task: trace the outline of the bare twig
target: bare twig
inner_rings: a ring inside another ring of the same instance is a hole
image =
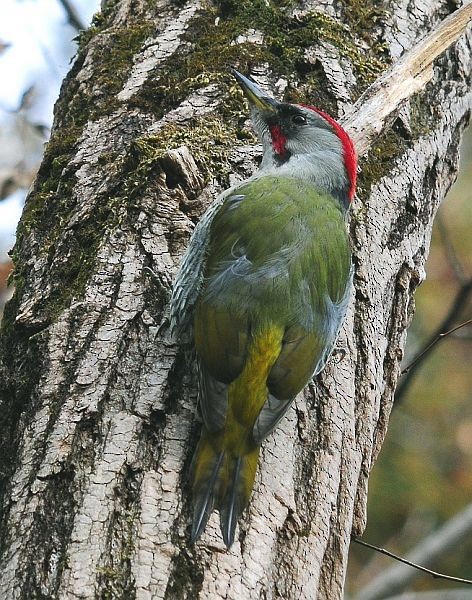
[[[403,375],[409,372],[424,356],[426,354],[431,350],[434,345],[456,331],[472,323],[472,319],[470,319],[445,332],[441,333],[426,346],[415,358],[409,365],[402,370],[401,374]]]
[[[468,333],[469,332],[459,332],[461,333],[456,333],[452,335],[453,338],[461,341],[465,341],[469,342],[472,341],[472,332]]]
[[[370,582],[356,594],[355,600],[377,600],[402,591],[422,570],[434,577],[468,584],[472,581],[443,575],[419,565],[430,565],[441,556],[452,548],[457,547],[463,539],[467,538],[472,530],[472,502],[438,529],[429,535],[407,554],[406,558],[399,557],[388,551],[374,546],[355,538],[356,542],[379,551],[405,564],[397,564],[385,570]]]
[[[58,0],[61,5],[64,9],[66,13],[69,24],[78,31],[86,29],[86,26],[81,19],[77,11],[73,5],[70,0]]]
[[[470,320],[457,327],[451,328],[472,294],[472,278],[463,283],[457,293],[453,303],[443,321],[432,334],[411,364],[403,371],[404,375],[400,381],[395,394],[395,402],[394,406],[399,404],[411,384],[413,377],[422,363],[432,350],[437,342],[466,324],[470,324]]]
[[[472,585],[472,580],[465,579],[451,576],[437,572],[412,562],[383,548],[371,544],[359,538],[353,537],[353,541],[358,544],[367,547],[392,558],[416,569],[426,573],[437,579],[442,579]]]
[[[343,125],[349,132],[356,146],[359,155],[365,154],[369,148],[373,140],[385,129],[391,115],[400,107],[403,102],[413,96],[416,92],[421,91],[433,75],[433,63],[448,47],[456,41],[465,30],[472,18],[472,2],[469,1],[444,20],[437,28],[407,52],[387,71],[372,84],[353,106],[346,117],[342,121]]]
[[[472,597],[470,589],[466,588],[455,588],[453,589],[445,590],[445,589],[420,592],[403,593],[400,595],[390,596],[384,600],[471,600]]]

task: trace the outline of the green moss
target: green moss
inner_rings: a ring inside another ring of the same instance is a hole
[[[27,199],[21,220],[18,227],[17,238],[21,242],[23,236],[28,235],[33,228],[38,234],[45,234],[44,247],[47,251],[49,242],[59,234],[58,227],[60,220],[65,217],[72,204],[72,189],[75,182],[75,176],[66,174],[65,169],[70,159],[70,153],[60,149],[58,154],[48,148],[43,160],[42,172],[47,171],[42,178],[40,173],[34,189]],[[58,145],[68,144],[63,139]],[[47,169],[43,168],[46,163]]]
[[[159,131],[158,135],[140,137],[133,144],[133,148],[138,158],[138,164],[132,176],[138,181],[146,181],[148,175],[155,171],[156,166],[162,165],[162,160],[171,149],[187,146],[202,174],[206,181],[216,177],[221,184],[228,184],[227,177],[232,169],[229,159],[230,151],[240,138],[248,134],[218,117],[203,117],[195,120],[184,127],[173,124],[167,125]]]
[[[385,20],[388,16],[388,12],[382,2],[377,1],[353,0],[342,0],[342,4],[346,18],[349,23],[350,29],[356,32],[359,37],[369,44],[372,41],[369,32],[377,26],[382,27]]]
[[[174,108],[194,91],[210,83],[217,83],[225,96],[229,98],[228,89],[232,79],[228,73],[229,67],[236,65],[242,72],[248,72],[256,65],[266,63],[277,73],[291,80],[294,76],[299,79],[298,91],[295,95],[290,87],[287,91],[286,100],[322,100],[329,95],[324,77],[316,66],[311,65],[304,57],[305,50],[322,42],[331,43],[339,49],[340,54],[352,63],[360,88],[369,83],[385,68],[385,61],[378,57],[380,45],[373,35],[371,47],[375,46],[375,52],[366,51],[365,33],[359,23],[369,15],[368,24],[375,23],[374,15],[380,14],[380,9],[370,11],[363,7],[356,22],[364,38],[359,38],[346,26],[324,13],[313,11],[301,17],[291,18],[288,13],[286,2],[267,3],[263,0],[220,0],[215,7],[208,7],[191,21],[182,39],[187,45],[152,74],[131,102],[135,105],[150,111],[159,117]],[[263,39],[261,43],[234,43],[238,36],[246,34],[249,29],[254,29],[262,33]],[[351,13],[355,14],[354,5],[349,5]]]
[[[417,139],[431,132],[437,125],[437,107],[434,102],[425,101],[425,95],[427,98],[428,90],[428,85],[421,93],[415,94],[409,101],[410,116],[409,123],[411,130],[411,135],[413,139]]]
[[[400,155],[408,146],[406,141],[395,129],[391,129],[381,135],[369,152],[367,156],[360,161],[361,170],[358,182],[357,191],[358,195],[362,198],[367,198],[373,185],[392,170],[392,161]]]
[[[151,23],[145,23],[114,29],[106,33],[102,44],[97,44],[95,51],[95,58],[99,52],[107,57],[103,61],[101,55],[96,62],[96,67],[94,71],[94,88],[99,92],[90,98],[89,117],[95,120],[104,114],[110,114],[118,105],[115,96],[122,88],[132,65],[132,58],[140,49],[144,41],[149,35],[153,29]]]
[[[121,198],[106,198],[101,201],[93,215],[93,222],[84,222],[67,237],[67,249],[56,246],[77,203],[72,192],[76,183],[74,168],[68,167],[86,123],[113,112],[117,106],[116,94],[121,89],[128,75],[134,54],[138,52],[152,28],[150,23],[138,23],[128,27],[105,31],[114,10],[114,3],[108,3],[106,12],[95,17],[94,24],[80,39],[80,46],[75,63],[65,82],[56,110],[56,130],[47,146],[34,188],[28,197],[17,233],[17,243],[13,252],[13,258],[16,265],[15,282],[17,286],[26,274],[22,261],[25,246],[29,245],[28,238],[33,229],[36,239],[40,239],[40,250],[52,260],[57,253],[61,259],[55,261],[56,269],[54,280],[62,284],[51,292],[46,310],[51,317],[70,303],[72,296],[80,294],[92,269],[95,256],[104,232],[117,223],[118,205],[123,202]],[[80,86],[76,76],[83,64],[93,38],[94,66],[91,79],[95,93]],[[104,39],[95,39],[99,33]]]
[[[121,0],[107,0],[101,3],[101,9],[93,16],[92,21],[88,29],[86,29],[80,32],[76,39],[78,46],[79,52],[85,48],[91,39],[111,25],[116,14],[120,1]]]
[[[95,120],[102,116],[112,113],[118,106],[116,95],[122,88],[132,66],[132,58],[141,48],[145,39],[149,36],[153,29],[151,22],[140,22],[128,25],[124,27],[107,29],[109,18],[100,13],[94,18],[94,24],[79,37],[79,47],[76,63],[81,66],[86,55],[92,51],[94,68],[92,76],[89,81],[93,84],[94,93],[87,87],[85,92],[83,86],[75,78],[70,78],[61,100],[61,105],[64,109],[64,120],[67,125],[83,126],[88,120]]]
[[[150,75],[146,84],[131,102],[160,116],[176,106],[192,92],[212,83],[216,83],[226,100],[218,115],[194,120],[187,128],[167,124],[156,136],[141,137],[132,145],[127,156],[113,166],[117,172],[121,169],[124,182],[116,198],[105,198],[94,216],[94,224],[82,223],[80,231],[74,232],[67,254],[60,266],[67,289],[64,304],[83,288],[104,231],[118,222],[119,204],[126,204],[134,190],[144,188],[148,178],[169,149],[187,145],[206,179],[216,177],[224,186],[230,169],[228,157],[234,143],[250,134],[241,127],[248,114],[241,91],[227,70],[230,64],[247,72],[257,64],[268,63],[276,72],[289,78],[298,77],[297,87],[288,86],[284,97],[290,101],[309,101],[335,113],[335,102],[320,66],[310,64],[304,57],[305,50],[321,42],[332,43],[351,62],[362,85],[373,79],[384,66],[383,61],[365,50],[369,35],[383,14],[380,3],[363,4],[360,0],[343,0],[343,8],[351,23],[351,30],[325,14],[314,11],[301,17],[291,18],[288,13],[295,3],[287,1],[268,3],[263,0],[220,0],[216,6],[207,6],[192,20],[183,36],[184,48]],[[36,185],[28,200],[18,232],[18,250],[32,230],[41,237],[41,249],[53,257],[64,226],[75,207],[73,193],[75,174],[68,166],[86,122],[114,112],[117,106],[116,95],[128,76],[133,56],[137,53],[152,30],[151,22],[135,21],[126,27],[109,29],[118,3],[110,0],[102,12],[96,16],[90,29],[80,36],[77,59],[65,83],[56,113],[58,135],[54,135],[49,143]],[[94,93],[75,78],[90,50],[94,52],[94,70],[90,78]],[[256,29],[264,35],[262,43],[231,44],[237,37],[246,33],[250,29]],[[59,310],[61,290],[51,296],[51,306]],[[380,170],[383,160],[374,162],[373,170]],[[16,277],[18,283],[22,276],[21,262]],[[105,165],[110,157],[104,156],[98,161]],[[377,177],[375,173],[367,173],[367,180]],[[379,46],[376,41],[372,46],[379,55]],[[21,261],[20,251],[15,251],[15,259]],[[389,155],[382,146],[382,157]]]

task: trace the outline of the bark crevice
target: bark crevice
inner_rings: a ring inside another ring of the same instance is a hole
[[[435,211],[455,176],[461,132],[471,111],[471,36],[465,35],[436,63],[434,80],[395,113],[393,130],[385,132],[361,164],[359,194],[352,206],[349,227],[354,249],[355,290],[338,346],[345,352],[331,358],[324,372],[301,394],[278,428],[263,445],[254,493],[231,551],[224,549],[215,514],[198,546],[187,545],[191,509],[188,476],[199,429],[193,355],[168,336],[166,310],[172,278],[196,222],[220,190],[252,174],[260,155],[248,124],[246,107],[227,70],[227,62],[258,76],[261,83],[290,101],[306,101],[339,115],[387,65],[454,8],[446,1],[414,5],[406,0],[380,6],[307,2],[302,5],[223,1],[210,6],[191,1],[186,4],[110,1],[82,39],[76,60],[62,87],[51,141],[25,209],[14,254],[16,294],[5,312],[1,341],[1,538],[0,596],[11,600],[26,598],[206,598],[341,599],[351,530],[358,536],[364,528],[368,476],[384,438],[409,322],[414,308],[413,291],[422,280]]]

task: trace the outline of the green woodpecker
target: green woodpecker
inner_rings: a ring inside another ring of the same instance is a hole
[[[356,153],[351,139],[334,119],[314,107],[277,102],[252,82],[235,70],[234,74],[251,104],[253,125],[263,145],[263,157],[259,171],[247,180],[224,192],[213,204],[195,229],[175,282],[171,303],[171,329],[178,334],[191,329],[198,361],[200,406],[203,422],[201,437],[192,464],[194,516],[191,537],[193,542],[199,538],[214,508],[218,508],[224,542],[229,547],[233,541],[238,518],[248,502],[254,482],[261,442],[273,430],[309,379],[324,369],[344,319],[352,282],[351,253],[345,222],[345,212],[355,192],[356,174]]]

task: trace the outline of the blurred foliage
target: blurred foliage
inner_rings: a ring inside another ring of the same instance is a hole
[[[367,541],[404,555],[426,536],[472,501],[472,371],[471,367],[472,345],[472,327],[466,327],[437,344],[434,350],[423,363],[402,401],[392,412],[389,429],[381,453],[370,478],[367,528],[363,538]],[[405,365],[409,364],[418,351],[445,316],[460,285],[456,273],[447,256],[447,246],[436,223],[433,233],[430,255],[426,264],[427,278],[416,294],[416,312],[408,337]],[[440,217],[466,277],[472,277],[472,238],[470,231],[472,220],[472,127],[464,137],[459,177],[440,209]],[[358,592],[372,577],[392,565],[392,559],[353,544],[351,549],[347,587],[349,593]],[[472,578],[472,535],[468,540],[446,554],[433,566],[437,571],[464,578]],[[420,573],[411,590],[441,589],[455,587]],[[472,318],[472,301],[457,317],[456,324]]]

